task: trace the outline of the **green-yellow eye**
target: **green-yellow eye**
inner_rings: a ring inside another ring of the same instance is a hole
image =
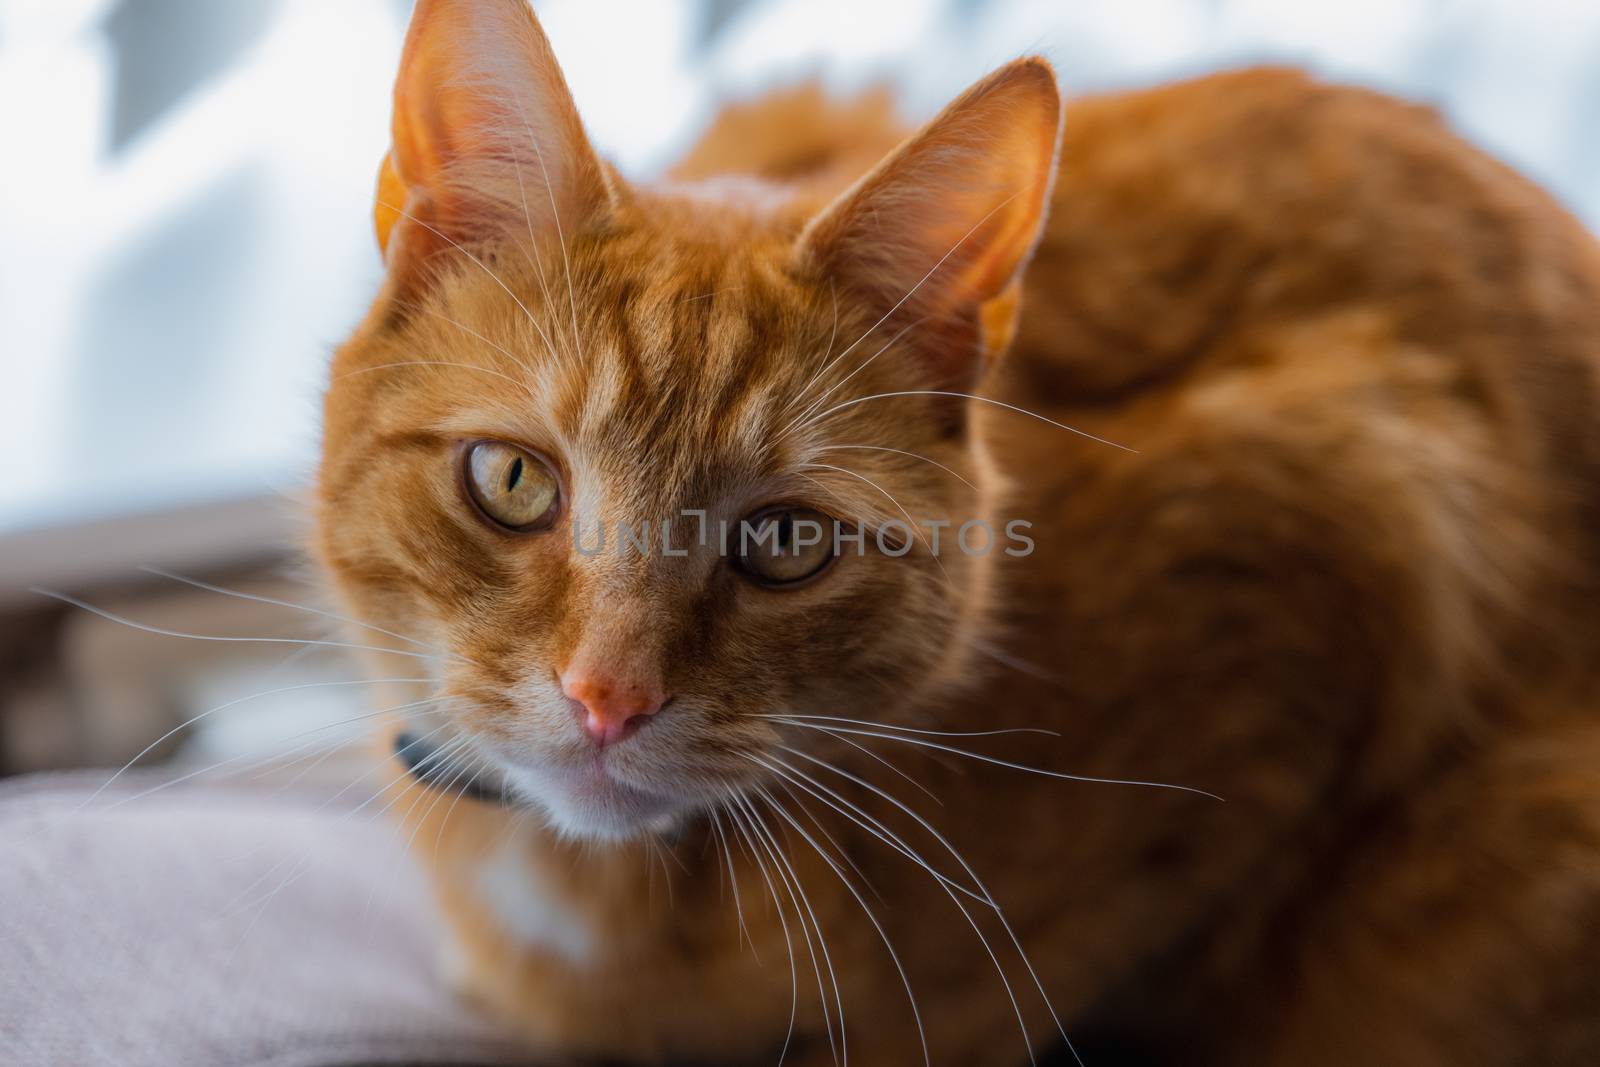
[[[737,543],[731,544],[738,569],[757,583],[772,587],[795,585],[821,573],[836,557],[835,523],[830,517],[811,509],[777,507],[760,512],[739,523]]]
[[[560,492],[558,480],[546,462],[527,450],[502,442],[489,440],[475,443],[467,450],[464,461],[464,481],[467,492],[479,510],[493,522],[514,531],[528,531],[542,528],[552,522],[558,509]]]

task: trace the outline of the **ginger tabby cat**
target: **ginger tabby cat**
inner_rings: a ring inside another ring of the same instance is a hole
[[[425,644],[437,680],[397,722],[407,829],[436,878],[464,991],[523,1030],[536,1053],[644,1064],[1019,1064],[1029,1062],[1335,1065],[1600,1063],[1600,379],[1600,256],[1594,239],[1539,189],[1456,138],[1428,110],[1272,68],[1062,105],[1048,64],[1023,58],[985,78],[907,139],[881,97],[838,106],[804,89],[730,108],[665,182],[629,183],[593,152],[545,36],[521,0],[421,0],[402,59],[376,214],[387,282],[331,371],[319,488],[317,552],[346,604],[403,650]]]

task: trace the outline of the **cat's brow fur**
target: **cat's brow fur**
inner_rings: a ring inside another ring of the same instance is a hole
[[[798,1006],[790,1064],[831,1063],[841,1001],[851,1058],[864,1065],[920,1063],[922,1050],[899,973],[861,906],[870,905],[910,979],[934,1063],[1026,1063],[1013,1006],[980,939],[935,879],[821,799],[771,772],[802,769],[877,819],[953,882],[972,886],[964,868],[907,813],[806,757],[831,762],[917,808],[992,891],[1085,1062],[1217,1064],[1588,1064],[1600,1059],[1600,685],[1600,257],[1593,238],[1540,190],[1455,137],[1430,111],[1272,68],[1071,103],[1046,226],[1019,293],[980,259],[957,257],[906,317],[885,306],[932,266],[916,239],[973,191],[937,185],[872,204],[895,230],[870,278],[840,252],[875,181],[948,180],[913,153],[844,193],[903,136],[881,95],[835,104],[810,87],[731,107],[663,184],[634,186],[590,156],[541,33],[511,0],[423,3],[405,71],[427,70],[425,42],[486,11],[531,56],[535,98],[502,141],[481,129],[464,143],[484,157],[432,184],[402,129],[379,198],[390,276],[369,317],[333,363],[319,491],[319,555],[356,614],[453,650],[440,675],[455,732],[568,769],[592,757],[551,680],[580,644],[659,668],[674,701],[614,755],[630,781],[696,798],[673,843],[568,841],[582,824],[418,794],[409,818],[465,955],[464,985],[548,1050],[647,1061],[773,1063]],[[690,507],[734,518],[763,503],[798,501],[875,525],[901,516],[1030,520],[1037,549],[1027,557],[867,553],[793,593],[755,589],[710,553],[577,556],[570,521],[662,519]],[[522,537],[493,529],[463,503],[455,448],[480,436],[514,441],[547,456],[563,478],[568,526]],[[960,732],[1043,726],[1059,734],[927,739],[1028,767],[1202,787],[1227,801],[1166,789],[1067,782],[772,713]],[[582,932],[588,953],[516,939],[483,885],[522,865],[539,906]],[[992,908],[958,893],[1006,972],[1034,1048],[1059,1040],[1045,1002]],[[762,811],[826,937],[832,979],[781,870],[749,824]],[[1030,107],[1048,68],[1027,60],[995,74],[957,108],[999,91]],[[861,900],[755,789],[779,799],[865,894]],[[925,393],[977,392],[1127,447],[1110,447],[1005,407]],[[698,812],[727,788],[756,799],[714,826]],[[516,147],[519,128],[565,158],[559,171]],[[1053,150],[1054,122],[1043,117],[1016,159]],[[850,742],[900,766],[937,805]]]

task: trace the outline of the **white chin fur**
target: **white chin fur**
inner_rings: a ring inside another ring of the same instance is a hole
[[[577,839],[621,842],[652,833],[669,833],[678,822],[678,815],[660,800],[619,784],[586,784],[581,787],[563,780],[567,775],[542,773],[519,767],[505,767],[503,772],[508,783],[517,795],[530,801],[544,813],[550,826],[560,834]]]

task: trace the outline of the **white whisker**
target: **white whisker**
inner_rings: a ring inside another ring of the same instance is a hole
[[[787,950],[791,982],[791,1013],[788,1029],[778,1061],[780,1067],[792,1042],[797,1021],[798,995],[798,972],[794,951],[794,946],[782,903],[767,867],[755,845],[754,839],[737,807],[729,806],[727,810],[732,825],[741,840],[741,846],[745,849],[761,875],[776,909]],[[812,961],[817,973],[819,997],[822,989],[820,972],[814,955]],[[797,913],[797,921],[803,922]]]
[[[847,737],[837,736],[836,740],[852,748],[882,765],[912,785],[942,807],[944,802],[929,789],[882,755]],[[791,716],[775,715],[760,715],[754,717],[773,718],[787,720]],[[798,725],[800,724],[784,721],[784,725]]]
[[[813,827],[832,849],[837,858],[850,867],[852,871],[880,902],[884,903],[883,897],[871,880],[840,843],[822,824],[820,820],[799,795],[795,793],[788,782],[780,781],[779,783],[790,798],[806,817]]]
[[[1098,443],[1112,447],[1131,454],[1138,454],[1138,450],[1057,421],[1022,407],[972,393],[947,390],[898,390],[854,398],[836,405],[814,417],[810,422],[816,422],[830,415],[858,404],[877,399],[911,396],[936,396],[967,399],[1025,415],[1057,428]]]
[[[458,734],[425,754],[413,764],[406,767],[383,787],[375,792],[355,808],[343,815],[341,819],[349,819],[409,777],[420,784],[424,776],[447,764],[464,742],[466,735]],[[380,808],[369,817],[368,822],[376,822],[410,793],[408,789],[396,793]],[[450,724],[446,724],[432,732],[436,733]]]
[[[770,829],[747,797],[737,794],[732,799],[744,809],[751,831],[773,862],[773,866],[793,904],[817,978],[820,1004],[831,1050],[837,1063],[841,1061],[848,1067],[848,1051],[843,1019],[842,997],[822,929],[798,876]],[[839,1010],[838,1040],[836,1044],[827,997],[818,963],[819,957],[826,968]],[[812,943],[811,930],[816,932],[816,944]]]
[[[410,740],[393,754],[387,754],[372,767],[319,804],[314,811],[320,811],[338,800],[372,775],[391,763],[395,757],[404,753],[450,727],[451,723],[445,722],[422,735]],[[347,818],[359,812],[412,772],[414,768],[407,768],[341,818]],[[426,756],[416,764],[419,768],[429,757]]]
[[[749,943],[754,959],[760,964],[759,952],[746,924],[738,879],[734,868],[731,847],[722,828],[718,807],[713,807],[707,812],[714,833],[723,855],[735,905],[740,937],[743,943]]]
[[[575,294],[569,257],[559,210],[547,167],[538,138],[534,135],[524,110],[523,116],[526,129],[544,180],[563,262],[567,285],[572,322],[573,344],[580,364],[584,361],[576,307]]]
[[[472,788],[475,777],[470,776],[462,782],[460,789],[441,820],[434,843],[434,850],[437,855],[442,849],[444,833],[452,814],[461,801]],[[489,768],[481,753],[474,751],[468,754],[474,762],[473,767],[474,775]],[[468,748],[476,748],[469,740]]]
[[[1080,775],[1029,766],[918,738],[848,727],[825,726],[818,723],[791,721],[792,725],[831,733],[850,734],[873,737],[946,752],[997,766],[1064,780],[1096,784],[1132,786],[1170,790],[1198,795],[1219,801],[1225,800],[1220,796],[1200,788],[1165,782]]]
[[[831,358],[838,331],[838,299],[836,282],[830,277],[829,281],[832,307],[832,325],[829,341],[821,364],[800,390],[790,397],[781,410],[781,414],[787,414],[798,403],[802,402],[813,386],[831,365]]]
[[[403,360],[363,367],[340,374],[335,380],[339,380],[383,370],[417,366],[434,366],[451,367],[470,370],[490,375],[514,385],[531,399],[537,399],[537,395],[526,383],[494,369],[464,362],[440,360]]]
[[[910,331],[927,320],[925,318],[912,321],[896,332],[889,340],[866,359],[861,362],[847,375],[822,392],[817,398],[797,415],[779,434],[780,439],[787,435],[788,431],[798,424],[806,421],[833,393],[846,384],[892,347]]]
[[[916,459],[936,467],[955,478],[970,489],[977,491],[978,487],[955,470],[930,458],[914,452],[890,447],[862,444],[834,444],[820,447],[814,450],[819,453],[841,450],[867,450],[893,453]]]
[[[997,901],[962,854],[927,820],[906,804],[886,791],[862,778],[826,761],[787,746],[781,746],[783,751],[829,771],[854,783],[886,801],[911,818],[943,847],[952,856],[982,893],[984,898],[993,911],[1026,969],[1060,1036],[1079,1067],[1084,1065],[1022,944]]]
[[[514,302],[532,324],[543,333],[537,319],[518,296],[505,282],[470,251],[448,235],[413,215],[378,198],[376,202],[382,206],[395,212],[421,226],[448,243],[489,276]]]
[[[941,884],[986,905],[991,905],[983,894],[956,881],[935,868],[884,823],[842,795],[777,757],[766,760],[750,757],[770,773],[793,784],[840,814],[922,869]]]
[[[897,312],[945,263],[964,243],[996,214],[1027,190],[1019,190],[997,205],[964,234],[903,296],[852,344],[825,365],[813,381],[842,360],[881,325]],[[791,431],[786,429],[779,437],[786,436]]]
[[[216,585],[153,566],[140,566],[140,570],[199,589],[238,599],[296,610],[351,625],[397,639],[444,658],[453,658],[462,662],[469,662],[463,657],[446,649],[442,649],[415,638],[360,620],[325,610],[270,597],[248,593]]]
[[[807,462],[802,465],[808,468],[825,469],[848,475],[866,483],[890,500],[906,520],[913,535],[921,538],[929,550],[930,557],[943,575],[947,583],[953,583],[938,554],[925,536],[920,533],[918,525],[908,512],[892,494],[872,480],[852,470],[832,465],[813,462]]]
[[[904,967],[886,931],[868,904],[843,871],[821,847],[808,831],[795,820],[779,802],[764,790],[757,790],[763,799],[783,819],[813,848],[845,886],[877,931],[902,981],[914,1019],[922,1049],[925,1067],[931,1067],[931,1058],[919,1007]],[[844,1030],[841,1020],[841,1035]]]
[[[103,618],[150,634],[194,640],[227,643],[251,643],[284,644],[352,649],[425,660],[437,658],[420,652],[412,652],[356,643],[303,638],[211,635],[205,635],[167,629],[137,622],[63,593],[39,587],[30,587],[29,591],[58,600]]]
[[[990,957],[1013,1009],[1030,1063],[1036,1065],[1024,1017],[1008,976],[983,931],[966,907],[953,890],[962,887],[937,872],[913,850],[908,847],[880,821],[874,818],[813,777],[779,760],[774,760],[794,775],[822,789],[863,815],[903,845],[902,851],[935,878],[937,882],[972,928],[981,945]],[[982,903],[999,913],[999,906],[992,900],[969,893]],[[790,781],[802,785],[797,779],[791,777]],[[829,805],[839,810],[838,805]]]
[[[533,374],[533,368],[523,356],[508,349],[479,332],[451,317],[425,304],[396,300],[402,307],[429,315],[451,325],[504,355],[526,373]],[[539,323],[534,324],[553,359],[559,358]],[[507,380],[517,384],[531,398],[538,398],[530,385],[517,379],[507,377]]]
[[[541,292],[547,309],[552,306],[549,290],[542,262],[539,258],[539,242],[535,234],[525,190],[521,168],[520,158],[513,155],[513,165],[519,191],[519,196],[530,241],[530,247],[527,257],[534,267],[540,284]],[[549,337],[545,336],[545,342],[554,359],[559,361],[560,357],[556,354],[556,350]],[[545,331],[540,327],[541,337]],[[531,128],[528,132],[531,140]]]
[[[978,737],[1014,734],[1036,734],[1060,738],[1060,733],[1051,729],[1026,727],[973,731],[949,731],[922,729],[873,721],[840,717],[791,713],[768,713],[752,717],[825,722],[835,722],[884,729],[917,735],[951,737]]]
[[[254,693],[210,708],[173,727],[148,744],[124,764],[96,789],[75,809],[75,813],[84,810],[141,759],[163,743],[188,728],[218,713],[259,698],[315,688],[394,683],[430,683],[430,678],[386,678],[347,680],[298,684]]]
[[[971,647],[1001,664],[1028,676],[1065,688],[1068,684],[1065,680],[1038,666],[1004,651],[974,636],[967,642]]]

